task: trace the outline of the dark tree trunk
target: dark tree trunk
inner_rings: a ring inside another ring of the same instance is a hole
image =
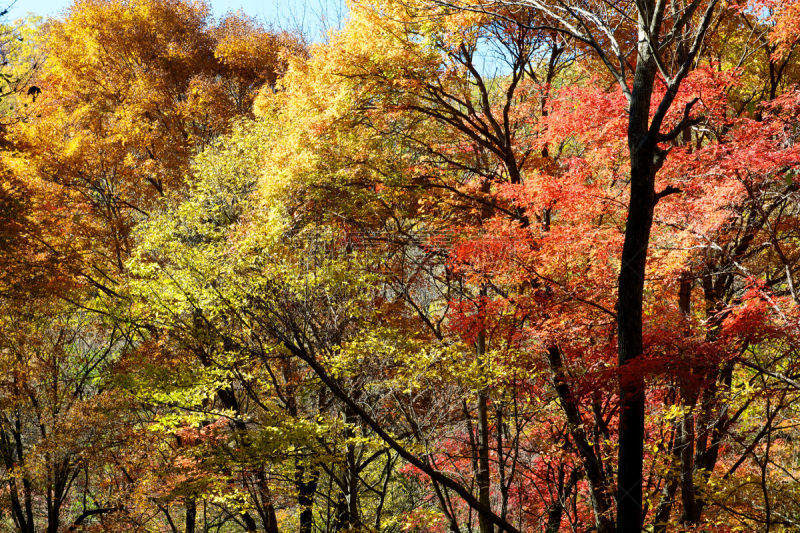
[[[635,365],[642,352],[642,303],[645,263],[653,212],[653,189],[649,179],[644,183],[637,183],[640,179],[632,178],[631,189],[631,201],[622,256],[622,265],[619,282],[618,347],[620,374],[620,402],[617,513],[617,533],[639,533],[642,527],[642,486],[645,400],[643,377]]]
[[[559,469],[559,478],[557,498],[549,507],[547,513],[548,518],[544,533],[558,533],[561,529],[561,524],[564,512],[565,503],[573,490],[579,479],[578,470],[572,470],[568,479],[565,479],[565,470],[562,464]]]
[[[478,395],[477,416],[477,432],[478,462],[477,483],[480,503],[487,509],[491,507],[490,496],[489,433],[488,410],[488,396],[485,390],[481,390]],[[486,515],[481,513],[479,517],[479,533],[494,533],[493,525]],[[485,333],[481,332],[478,337],[476,349],[479,365],[483,360],[486,348]]]
[[[249,533],[258,531],[258,527],[256,521],[248,512],[244,512],[241,514],[241,518],[244,523],[246,531]]]
[[[612,506],[608,481],[604,473],[601,458],[597,456],[594,449],[588,440],[578,406],[578,402],[567,382],[560,349],[554,346],[547,349],[548,362],[553,373],[553,383],[567,419],[570,434],[581,457],[586,474],[596,522],[595,526],[598,533],[611,533],[613,529],[613,521],[610,515]]]
[[[617,533],[639,533],[643,527],[642,504],[645,394],[643,375],[635,366],[643,351],[642,316],[646,261],[656,198],[653,181],[659,165],[656,158],[656,143],[650,132],[649,116],[656,66],[648,40],[640,40],[630,100],[628,143],[631,162],[630,195],[618,286],[618,362],[620,370],[620,403],[617,500]],[[650,22],[640,14],[639,26],[646,29]]]
[[[192,499],[188,499],[185,505],[186,509],[185,522],[185,533],[195,533],[196,529],[196,515],[197,513],[196,502],[194,498],[190,498]]]
[[[35,526],[31,493],[31,485],[29,479],[24,475],[18,483],[18,478],[11,477],[8,482],[11,505],[11,516],[18,530],[23,533],[35,533]],[[25,464],[25,457],[22,439],[22,425],[18,415],[13,422],[8,421],[8,432],[0,430],[0,453],[7,471],[13,470],[16,464]],[[20,502],[20,491],[22,498]]]
[[[336,515],[333,529],[335,533],[339,533],[349,528],[350,525],[349,508],[344,492],[339,492],[337,497],[336,506]]]
[[[61,500],[56,500],[49,506],[48,513],[48,520],[47,533],[58,533],[60,529],[60,524]]]
[[[563,513],[563,506],[560,504],[554,504],[549,508],[547,513],[548,517],[547,523],[545,529],[545,533],[557,533],[560,531]]]
[[[694,478],[695,466],[694,460],[695,430],[694,408],[698,397],[698,387],[692,375],[695,369],[691,366],[682,370],[684,374],[683,382],[681,386],[681,399],[684,412],[680,423],[678,435],[678,448],[680,452],[680,480],[683,515],[681,520],[684,525],[696,525],[695,516],[699,518]],[[688,325],[691,309],[691,279],[688,273],[684,272],[680,280],[679,303],[680,310]],[[683,334],[688,335],[688,326]]]
[[[306,472],[306,467],[298,462],[295,472],[296,482],[298,493],[298,503],[301,509],[300,516],[300,524],[299,533],[311,533],[313,529],[313,504],[318,482],[319,475],[317,471],[313,470],[309,473]],[[277,525],[275,530],[277,533]]]

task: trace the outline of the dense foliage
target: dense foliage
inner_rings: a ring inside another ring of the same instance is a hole
[[[215,20],[206,4],[184,0],[77,0],[62,18],[5,25],[0,38],[4,61],[0,78],[0,531],[340,532],[793,531],[800,529],[800,90],[800,1],[636,0],[351,0],[345,27],[316,46],[238,13]]]

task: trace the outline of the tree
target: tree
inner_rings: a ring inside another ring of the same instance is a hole
[[[84,257],[78,274],[96,288],[113,292],[115,272],[119,272],[131,249],[130,230],[136,222],[143,220],[167,190],[182,191],[191,156],[230,128],[232,119],[248,115],[257,90],[264,85],[272,86],[283,67],[282,53],[301,52],[299,43],[286,33],[272,33],[243,15],[229,15],[215,25],[205,5],[171,0],[133,2],[77,1],[64,20],[50,20],[42,29],[42,46],[48,58],[35,82],[42,92],[36,100],[36,116],[15,127],[10,137],[20,152],[19,175],[32,175],[46,183],[55,203],[87,214],[74,222],[73,245]],[[256,55],[244,52],[252,47],[260,52]]]
[[[39,531],[58,532],[65,524],[80,523],[90,517],[117,511],[113,497],[98,489],[106,451],[120,435],[113,423],[114,410],[121,404],[113,389],[103,382],[117,351],[124,346],[124,332],[112,328],[109,334],[84,312],[69,305],[55,305],[52,300],[37,299],[26,305],[11,301],[4,301],[2,312],[4,376],[0,393],[0,452],[3,480],[8,488],[2,499],[17,530],[29,532]]]
[[[618,316],[612,303],[620,298],[611,296],[613,285],[601,283],[590,297],[577,287],[584,278],[564,277],[564,270],[554,277],[545,267],[569,245],[575,244],[566,255],[575,258],[575,265],[588,264],[599,268],[586,276],[597,282],[611,279],[609,265],[603,263],[614,246],[624,244],[613,237],[615,231],[614,220],[630,218],[610,209],[600,209],[592,198],[603,198],[608,202],[619,202],[620,187],[626,179],[619,170],[621,165],[631,165],[631,147],[626,130],[632,127],[619,122],[618,117],[628,117],[631,95],[623,88],[615,94],[594,88],[563,92],[565,106],[558,115],[553,109],[547,111],[546,127],[535,131],[547,131],[538,141],[545,145],[531,143],[545,156],[544,161],[531,157],[537,152],[524,143],[516,143],[521,138],[520,130],[525,131],[528,140],[535,136],[529,130],[512,129],[498,135],[499,139],[512,139],[512,144],[491,145],[492,119],[495,112],[503,119],[494,121],[499,131],[513,123],[521,109],[528,110],[524,103],[516,103],[514,90],[481,93],[482,76],[480,71],[465,73],[459,70],[459,62],[468,69],[470,45],[485,12],[447,20],[445,15],[433,20],[442,21],[453,41],[439,39],[430,18],[414,18],[419,13],[409,4],[381,3],[381,10],[357,12],[366,22],[362,31],[371,31],[371,52],[362,52],[357,37],[344,33],[339,47],[331,47],[327,60],[334,74],[346,80],[330,89],[329,78],[315,78],[318,85],[313,88],[297,89],[299,101],[313,101],[315,90],[339,95],[341,106],[319,107],[320,98],[313,103],[320,112],[310,116],[293,116],[290,108],[282,120],[296,120],[304,139],[295,144],[295,139],[288,144],[299,148],[274,150],[273,155],[279,163],[275,164],[277,178],[268,187],[289,188],[296,199],[307,194],[318,209],[330,209],[340,215],[346,213],[345,220],[352,221],[356,215],[352,209],[365,200],[360,191],[374,187],[402,187],[405,179],[414,185],[416,192],[429,186],[452,192],[457,201],[445,204],[447,210],[454,204],[460,207],[490,204],[493,209],[525,228],[529,227],[531,219],[540,221],[546,232],[547,239],[518,233],[499,223],[490,230],[499,233],[506,230],[507,239],[530,243],[533,249],[542,251],[535,262],[525,263],[536,283],[547,285],[547,290],[566,295],[575,306],[564,313],[582,313],[578,309],[592,307],[606,318]],[[653,122],[646,117],[645,124],[649,129],[647,134],[656,162],[650,167],[653,193],[650,204],[673,194],[679,172],[663,172],[659,188],[665,194],[655,195],[655,171],[668,161],[679,163],[686,161],[681,153],[698,165],[702,164],[693,147],[710,144],[709,151],[719,150],[728,140],[703,136],[702,130],[689,130],[697,120],[691,118],[690,112],[697,104],[696,95],[703,94],[704,126],[728,128],[725,124],[731,80],[724,75],[718,77],[707,69],[693,67],[690,60],[677,70],[669,83],[660,87],[653,70],[651,93],[662,100],[652,105]],[[549,363],[555,374],[563,376],[557,382],[566,416],[572,417],[571,427],[582,427],[580,399],[576,397],[559,361],[575,334],[558,336],[542,328],[551,337],[545,341],[551,344]],[[584,468],[594,472],[595,502],[600,502],[598,517],[600,530],[612,528],[609,518],[611,478],[607,473],[599,454],[589,446],[580,446]],[[648,355],[628,367],[636,379],[640,379],[643,387],[645,377],[663,372],[652,367],[666,368],[666,361],[656,356],[657,344],[648,347]],[[681,273],[674,270],[674,262],[681,256],[659,253],[659,261],[649,267],[663,279],[679,280]],[[726,422],[720,427],[708,429],[717,435],[707,441],[713,443],[701,453],[713,470],[722,437],[734,426]],[[473,152],[481,155],[480,148],[487,148],[489,161],[498,162],[496,174],[488,173],[481,164],[475,165],[470,152],[462,149],[470,146],[471,141],[480,146]],[[713,5],[708,5],[686,51],[696,58],[707,19],[713,11]],[[538,164],[547,163],[552,150],[564,157],[562,165],[569,170],[554,171],[552,166],[541,166],[542,181],[538,183],[530,168]],[[375,149],[366,149],[374,135],[393,139],[393,153],[374,158]],[[790,145],[779,143],[768,148],[764,144],[758,147],[766,153],[783,154],[779,157],[789,166],[794,165],[794,155]],[[592,346],[609,346],[596,340],[603,320],[588,321],[584,335]],[[531,308],[528,316],[558,317],[552,300],[543,296],[547,294],[543,289],[540,301],[549,303],[551,307]],[[490,180],[496,180],[498,189],[504,188],[501,194],[481,196],[476,191],[492,191],[493,183],[485,184],[486,189],[480,189],[469,179],[476,175],[478,181],[485,175]],[[388,209],[387,219],[401,222],[412,228],[406,213],[401,216],[391,210],[396,204],[385,202],[381,209]],[[597,241],[612,245],[595,259],[584,258],[587,250],[597,246]],[[435,119],[433,123],[441,124],[447,141],[437,138],[438,131],[428,123],[421,129],[419,116]],[[475,270],[485,273],[489,266],[495,272],[508,266],[508,255],[500,255],[507,263],[484,263]],[[574,187],[554,187],[548,182],[555,174],[562,183],[565,178],[572,177],[576,180]],[[496,17],[497,13],[490,13],[490,20],[499,20],[500,32],[509,31],[503,24],[519,27],[513,19]],[[513,178],[515,157],[529,162],[522,170],[523,179]],[[367,121],[350,122],[348,113],[357,114],[362,107],[366,111]],[[662,296],[675,289],[675,285],[659,284],[653,293]],[[314,76],[326,68],[312,65],[297,73]],[[571,227],[571,231],[550,229],[555,219]],[[667,144],[672,144],[676,157],[662,159]],[[727,377],[720,380],[721,387],[710,387],[721,394],[729,387]],[[438,213],[455,220],[459,211],[442,211],[440,203]],[[663,306],[648,304],[648,312],[664,313]],[[472,33],[461,41],[462,36],[454,28],[469,28]],[[784,171],[777,165],[765,170],[765,176]],[[359,201],[345,202],[344,206],[337,205],[335,200],[346,196]],[[452,67],[439,67],[442,56],[454,62]],[[590,442],[578,432],[570,436],[577,442]],[[715,401],[703,403],[705,409],[715,409],[721,406]],[[461,135],[470,139],[461,145],[452,141]],[[669,236],[659,234],[659,246],[671,240]],[[671,334],[681,331],[680,320],[672,325]],[[692,362],[687,361],[680,371],[691,373]],[[385,56],[373,53],[377,42],[385,52]],[[526,20],[527,30],[534,31],[541,29]],[[357,32],[360,21],[357,16],[351,30]],[[428,217],[424,224],[434,223],[442,218]],[[312,158],[305,155],[308,146],[314,147]],[[608,420],[598,422],[598,430],[608,426]],[[703,202],[716,201],[709,191]],[[479,249],[474,245],[464,249],[474,254]],[[497,96],[501,103],[496,108],[490,103]],[[663,126],[658,121],[664,121],[664,136],[655,132]],[[574,154],[578,159],[566,164],[566,158]],[[659,58],[651,58],[653,69],[658,66]],[[728,346],[725,350],[726,357],[736,352]],[[475,219],[460,218],[466,224],[474,224]],[[319,181],[327,176],[330,181],[319,187]],[[690,23],[687,19],[674,22],[679,26]],[[507,97],[510,102],[507,107],[502,105],[502,97]],[[491,238],[479,239],[475,242],[492,243]],[[482,207],[473,207],[471,214],[480,213]],[[504,196],[515,208],[509,208],[503,202]],[[707,363],[712,369],[718,361],[710,359]],[[709,312],[710,332],[715,320]],[[737,13],[726,11],[725,16],[738,17]],[[545,248],[541,242],[550,242],[554,248]],[[763,132],[765,143],[773,134]],[[733,286],[737,295],[741,295],[741,287]],[[473,105],[471,99],[477,95],[478,105]],[[678,59],[688,61],[687,56],[678,54]],[[521,301],[520,296],[514,293],[514,302]],[[602,350],[597,349],[600,360],[604,359]],[[543,192],[533,193],[537,184]],[[501,88],[506,78],[496,81]],[[356,95],[344,97],[344,90]],[[580,241],[579,235],[587,236],[587,241]],[[454,81],[454,89],[444,83]],[[335,198],[330,195],[331,189],[337,191]],[[718,398],[717,392],[710,392],[712,398]],[[695,467],[687,464],[686,469],[694,471]],[[512,275],[520,282],[519,272]],[[638,514],[626,514],[625,520]],[[574,384],[581,391],[580,380]],[[352,135],[353,128],[362,133]],[[403,176],[403,172],[409,170],[411,175]],[[336,54],[345,53],[344,60]],[[504,299],[511,294],[503,291]],[[743,128],[740,132],[748,131],[743,122]],[[295,79],[290,75],[287,84]],[[500,247],[508,253],[508,246]],[[698,436],[699,441],[709,436]],[[317,134],[321,140],[312,140]],[[356,149],[349,148],[354,141]],[[461,181],[443,181],[454,178]],[[643,441],[638,439],[639,450]],[[524,58],[520,64],[528,65]],[[708,203],[704,209],[712,209]],[[466,258],[467,265],[473,260]],[[657,340],[648,332],[650,339]],[[389,117],[382,121],[381,115]],[[391,227],[390,233],[398,231]],[[383,18],[389,12],[391,17]],[[465,323],[475,325],[474,321]]]
[[[510,18],[509,12],[525,9],[535,12],[538,20],[527,26],[532,29],[551,29],[570,36],[595,53],[619,85],[628,103],[628,145],[630,161],[630,195],[624,245],[620,258],[619,291],[617,307],[621,415],[620,419],[617,503],[617,531],[639,531],[642,527],[642,496],[645,396],[643,375],[634,368],[643,351],[642,320],[646,260],[655,205],[666,195],[675,192],[672,187],[655,191],[655,178],[668,153],[663,146],[677,138],[692,122],[690,113],[694,104],[687,104],[683,111],[683,118],[671,127],[664,124],[683,81],[693,68],[716,10],[717,2],[690,2],[685,5],[673,5],[669,12],[667,2],[608,3],[605,8],[564,2],[489,2],[489,6],[456,2],[434,2],[447,7],[488,11],[498,16]],[[659,91],[659,83],[664,83],[664,91]]]
[[[105,529],[232,530],[501,532],[580,530],[763,529],[792,528],[797,514],[798,331],[798,91],[791,3],[719,6],[714,3],[585,5],[528,1],[461,2],[392,0],[357,1],[343,30],[306,52],[283,35],[265,31],[241,14],[212,25],[201,6],[148,0],[131,4],[84,2],[42,34],[52,54],[28,106],[36,112],[10,128],[17,152],[4,151],[10,186],[2,283],[2,355],[10,369],[0,390],[7,523],[22,529],[95,526]],[[641,475],[628,497],[615,496],[638,469]],[[68,125],[65,136],[35,137],[54,125]],[[96,95],[86,90],[95,77],[106,83]]]
[[[539,45],[525,33],[511,35],[506,45],[516,73],[507,83],[505,80],[486,81],[474,68],[474,42],[439,40],[435,31],[442,31],[442,35],[464,22],[455,17],[439,25],[425,27],[429,40],[414,41],[422,25],[400,10],[397,18],[378,18],[370,9],[358,10],[350,29],[310,65],[299,65],[286,79],[287,93],[278,95],[277,122],[296,124],[300,139],[279,140],[278,148],[272,148],[266,191],[279,195],[289,189],[295,199],[308,197],[292,207],[302,216],[304,202],[312,202],[318,215],[330,210],[338,218],[344,213],[346,224],[367,224],[359,230],[369,247],[372,233],[375,239],[408,244],[398,249],[409,273],[395,272],[392,291],[412,315],[407,320],[418,320],[421,328],[433,335],[431,342],[454,342],[452,336],[462,337],[467,344],[476,344],[476,322],[468,301],[479,304],[487,299],[466,288],[484,275],[493,280],[492,269],[497,267],[490,251],[486,262],[475,264],[468,254],[453,259],[467,270],[463,276],[433,256],[410,252],[415,245],[425,250],[430,231],[434,245],[439,229],[458,239],[459,231],[467,234],[453,252],[492,242],[492,236],[484,240],[479,229],[495,211],[527,226],[525,210],[491,188],[521,186],[517,160],[547,163],[547,158],[534,159],[542,148],[533,135],[524,130],[531,124],[514,104],[528,110],[532,100],[538,110],[542,104],[534,87],[519,85],[523,70],[534,68],[529,53]],[[505,520],[436,469],[436,464],[421,466],[444,494],[442,507],[447,512],[448,491],[454,491],[480,513],[482,523]],[[385,198],[377,204],[385,215],[359,220],[359,210],[375,191]],[[437,205],[436,215],[415,206],[396,191],[420,191],[416,206]],[[502,252],[515,230],[494,240]],[[488,120],[509,129],[495,137]],[[318,94],[337,95],[327,108]],[[503,35],[503,26],[487,26],[486,32]],[[473,125],[487,119],[486,130],[473,131]],[[507,282],[516,292],[525,279]],[[371,45],[367,50],[362,32],[369,32]],[[354,121],[363,108],[367,113],[367,119]],[[455,310],[451,298],[466,300]],[[309,102],[319,113],[307,115]],[[439,73],[446,69],[448,78],[444,84]],[[554,61],[558,56],[559,42],[554,43]],[[457,527],[458,517],[451,514],[452,527]],[[485,406],[489,402],[485,395],[478,402]],[[505,492],[510,479],[500,482]],[[542,78],[547,79],[547,57]],[[487,445],[477,443],[476,453]],[[375,55],[375,45],[385,52]],[[503,330],[496,339],[502,344]]]
[[[9,237],[3,259],[9,267],[3,280],[4,318],[22,339],[16,346],[4,344],[22,365],[41,351],[48,363],[18,371],[29,380],[27,392],[18,383],[5,392],[3,413],[9,424],[6,434],[21,439],[7,450],[4,478],[18,477],[24,486],[13,495],[24,504],[13,516],[20,529],[60,528],[68,511],[73,529],[97,519],[124,529],[136,521],[132,506],[123,514],[142,471],[135,447],[153,441],[124,432],[81,433],[82,416],[102,418],[113,403],[119,417],[141,428],[141,412],[119,384],[128,352],[142,342],[138,325],[115,319],[127,304],[117,289],[131,245],[131,228],[161,204],[161,196],[168,190],[182,191],[191,155],[229,129],[235,118],[248,115],[257,90],[274,82],[282,67],[282,52],[302,52],[297,40],[286,34],[270,32],[243,15],[228,15],[217,24],[209,19],[206,5],[177,2],[89,2],[77,2],[64,20],[50,20],[35,32],[26,30],[36,47],[30,57],[48,56],[18,99],[17,118],[9,123],[4,142],[4,192],[8,192]],[[102,473],[106,472],[119,491],[112,495]],[[243,48],[256,45],[258,55],[243,54]],[[81,514],[71,515],[79,507],[78,486],[82,495]],[[45,347],[37,347],[34,331],[40,334]],[[65,428],[75,425],[75,444]],[[16,66],[29,60],[18,53]],[[13,302],[18,301],[17,315],[11,312]]]

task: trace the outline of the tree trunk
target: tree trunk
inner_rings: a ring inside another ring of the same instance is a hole
[[[489,434],[488,411],[488,396],[483,386],[478,395],[477,415],[478,413],[477,428],[478,462],[477,482],[479,495],[479,503],[489,510],[491,504],[490,497]],[[485,333],[480,331],[476,345],[476,355],[480,365],[482,363],[486,350]],[[494,533],[493,525],[486,515],[482,513],[479,516],[479,533]]]
[[[683,413],[678,432],[678,449],[680,453],[680,475],[681,497],[683,512],[681,522],[685,525],[696,525],[695,516],[699,517],[698,513],[694,478],[695,466],[694,460],[695,432],[694,408],[698,397],[698,391],[692,375],[695,369],[691,367],[682,369],[684,375],[681,387],[681,398]],[[684,272],[680,279],[679,302],[680,310],[687,324],[683,335],[689,335],[688,325],[691,309],[691,279],[688,272]]]
[[[300,515],[300,522],[299,533],[311,533],[313,529],[313,504],[318,482],[319,475],[316,470],[312,470],[310,474],[307,474],[306,467],[298,462],[296,465],[295,475],[295,479],[298,491],[298,504],[301,510]],[[277,523],[274,531],[277,531]]]
[[[249,513],[249,512],[245,511],[240,515],[243,522],[244,522],[245,528],[248,533],[253,533],[258,531],[257,523]]]
[[[265,533],[279,533],[277,519],[265,469],[262,466],[257,473],[258,489],[261,499],[261,506],[259,512]]]
[[[186,506],[185,525],[185,533],[195,533],[196,529],[196,515],[197,513],[196,502],[194,498],[191,498],[186,501],[185,508]]]
[[[641,162],[634,162],[631,179],[631,196],[622,255],[619,280],[618,315],[618,351],[620,374],[620,404],[617,511],[617,533],[638,533],[642,527],[642,485],[645,401],[644,379],[636,364],[643,351],[642,328],[643,294],[646,257],[653,217],[654,197],[653,182],[649,168]]]
[[[656,158],[656,142],[649,133],[649,116],[656,66],[648,41],[640,36],[636,67],[630,101],[628,140],[631,164],[630,183],[630,195],[618,286],[618,361],[620,372],[620,403],[617,500],[617,533],[639,533],[643,527],[642,504],[644,427],[645,401],[644,377],[635,364],[643,352],[643,335],[642,326],[645,268],[656,197],[654,187],[654,180],[658,165]],[[639,14],[640,35],[644,33],[650,21]]]
[[[578,406],[577,400],[567,382],[560,349],[554,346],[547,349],[548,362],[553,373],[553,382],[560,401],[568,422],[568,429],[583,463],[588,483],[592,506],[595,516],[595,526],[598,533],[610,533],[613,529],[613,521],[610,517],[612,504],[607,480],[603,470],[601,458],[597,456],[594,449],[588,440]]]
[[[340,486],[341,491],[337,500],[337,515],[335,531],[348,531],[362,527],[361,521],[358,490],[359,486],[359,467],[356,455],[356,446],[349,440],[356,436],[352,428],[356,424],[358,419],[356,413],[351,409],[345,406],[345,420],[348,428],[345,434],[347,438],[343,477]]]

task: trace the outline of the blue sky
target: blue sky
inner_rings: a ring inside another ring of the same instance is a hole
[[[316,40],[324,30],[335,28],[345,13],[344,0],[205,0],[209,2],[216,17],[226,12],[240,10],[266,23],[289,29],[301,29]],[[58,16],[63,13],[73,0],[16,0],[8,15],[11,20],[22,17],[29,13],[44,16]]]

